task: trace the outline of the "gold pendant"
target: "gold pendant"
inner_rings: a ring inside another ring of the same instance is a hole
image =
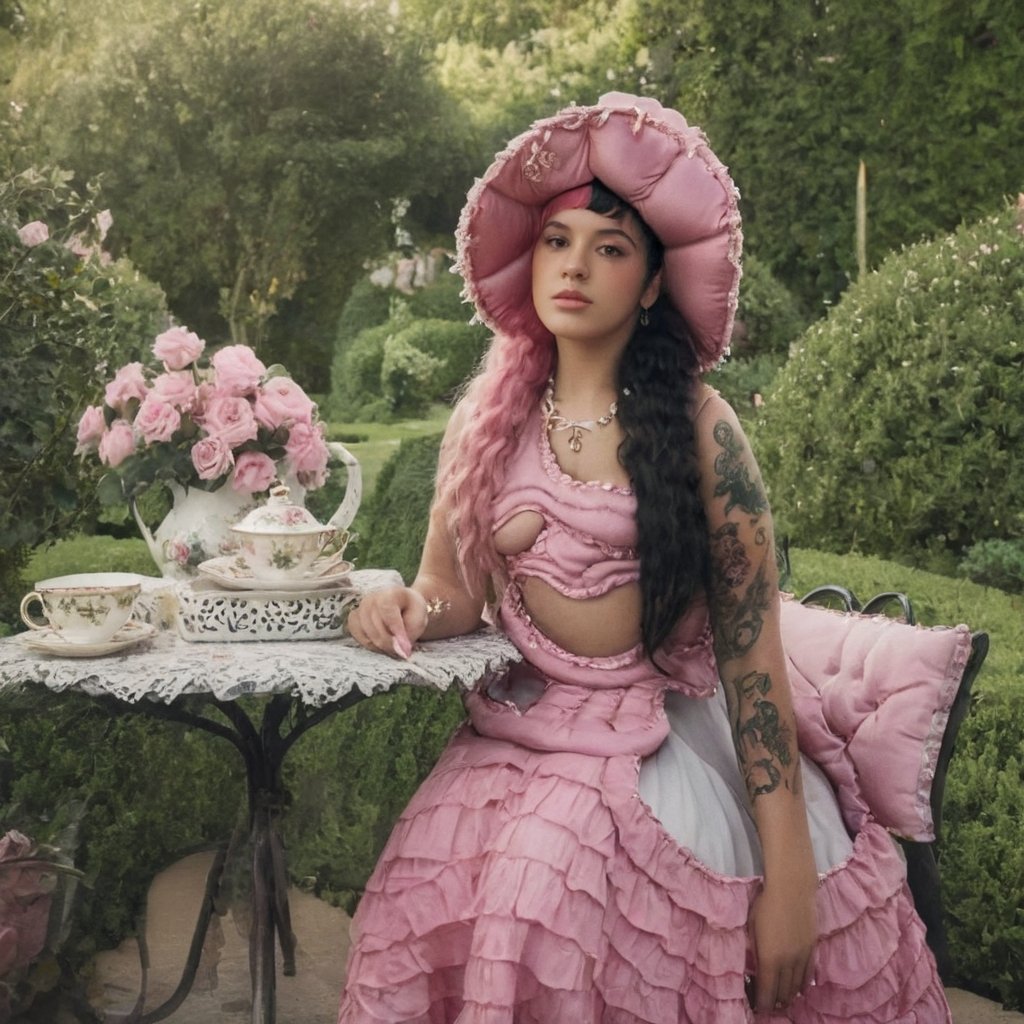
[[[582,431],[580,427],[573,425],[571,431],[568,443],[569,448],[575,453],[580,453],[582,446]]]

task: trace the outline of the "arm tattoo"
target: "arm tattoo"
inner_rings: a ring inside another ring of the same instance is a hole
[[[723,419],[713,427],[713,437],[723,450],[715,459],[714,468],[719,478],[714,491],[714,497],[729,495],[725,510],[726,515],[738,506],[744,511],[752,515],[758,515],[768,510],[768,502],[759,483],[751,480],[748,468],[739,460],[743,450],[743,444],[736,440],[733,428]]]
[[[745,546],[738,536],[739,531],[736,523],[727,522],[711,536],[711,552],[716,571],[716,589],[723,593],[740,588],[745,582],[750,572],[751,564]]]
[[[737,596],[723,586],[717,584],[714,589],[715,649],[719,662],[740,657],[750,651],[760,636],[764,622],[764,616],[770,606],[770,589],[763,562],[742,596]]]
[[[777,706],[767,698],[772,686],[770,677],[767,673],[751,672],[735,681],[736,694],[742,706],[737,710],[735,729],[736,745],[740,763],[751,798],[773,792],[782,782],[784,769],[792,763],[793,740],[790,729],[781,723]]]

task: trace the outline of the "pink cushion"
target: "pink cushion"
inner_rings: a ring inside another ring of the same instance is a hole
[[[787,655],[802,750],[819,763],[842,793],[852,773],[857,792],[878,822],[905,838],[928,843],[935,838],[930,796],[940,747],[950,712],[971,651],[971,633],[967,626],[923,628],[880,616],[865,616],[809,606],[790,598],[782,603],[782,636]],[[843,810],[851,812],[860,801],[848,795]]]

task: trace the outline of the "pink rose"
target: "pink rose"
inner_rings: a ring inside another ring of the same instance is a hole
[[[327,475],[327,465],[330,457],[323,435],[323,427],[320,423],[315,426],[304,423],[296,423],[291,427],[285,449],[292,468],[302,486],[312,489],[323,486]]]
[[[84,412],[78,424],[76,453],[93,450],[97,445],[106,427],[102,406],[88,406]]]
[[[7,860],[23,858],[31,854],[34,848],[33,841],[28,837],[19,831],[11,829],[0,838],[0,862]]]
[[[254,493],[266,490],[277,477],[277,469],[273,460],[265,454],[260,452],[248,451],[239,455],[236,461],[232,482],[233,489],[243,493]]]
[[[143,365],[139,362],[132,362],[118,370],[113,380],[105,388],[105,401],[108,406],[123,413],[126,403],[134,398],[141,400],[147,396],[147,386],[143,371]]]
[[[101,462],[112,467],[118,466],[135,451],[135,439],[132,426],[122,418],[114,421],[99,441],[98,452]]]
[[[212,436],[201,439],[193,447],[191,453],[192,462],[200,479],[207,480],[217,479],[230,471],[234,464],[234,460],[230,446],[220,436]]]
[[[193,416],[197,421],[201,419],[208,405],[219,393],[213,384],[209,382],[203,382],[198,385],[196,392],[196,398],[192,410]]]
[[[195,406],[197,399],[197,387],[190,372],[168,372],[157,376],[153,381],[150,397],[154,397],[182,411],[189,411]]]
[[[153,346],[153,351],[157,358],[162,360],[168,370],[181,370],[196,360],[205,348],[205,342],[195,334],[180,326],[176,326],[158,335]]]
[[[49,239],[49,231],[47,226],[44,222],[36,220],[26,224],[18,229],[17,233],[20,241],[27,247],[31,248],[43,243]]]
[[[234,345],[222,349],[214,354],[211,361],[215,372],[215,379],[218,391],[233,395],[248,395],[255,391],[266,371],[266,367],[255,355],[249,347],[242,345]]]
[[[252,408],[248,400],[238,396],[219,394],[210,399],[205,408],[201,422],[208,434],[219,438],[232,448],[257,437],[258,427]]]
[[[141,434],[147,444],[170,441],[181,424],[181,414],[174,406],[151,395],[142,402],[134,421],[134,426]]]
[[[316,407],[300,386],[288,377],[276,377],[266,382],[257,394],[254,409],[255,416],[259,423],[272,431],[282,425],[289,426],[297,422],[311,423]]]

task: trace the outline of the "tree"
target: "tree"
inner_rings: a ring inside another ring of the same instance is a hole
[[[433,189],[433,171],[460,149],[450,106],[430,79],[423,55],[381,8],[305,0],[285,6],[273,0],[208,0],[194,5],[137,4],[132,24],[113,14],[116,30],[83,32],[81,46],[65,49],[49,79],[41,78],[40,63],[54,58],[46,49],[25,61],[12,86],[12,96],[25,89],[25,133],[31,147],[71,165],[80,176],[103,175],[103,193],[119,225],[112,242],[165,287],[173,311],[213,337],[228,331],[235,342],[263,345],[271,318],[306,286],[322,296],[345,292],[367,256],[388,244],[393,201]]]
[[[750,0],[727,4],[697,0],[681,14],[675,0],[638,0],[631,39],[649,50],[648,88],[706,128],[718,153],[730,167],[744,195],[745,230],[750,246],[805,301],[833,301],[855,275],[854,216],[858,160],[865,159],[868,171],[869,263],[876,266],[887,252],[981,215],[1004,195],[1018,192],[1024,147],[1024,78],[1018,73],[1024,54],[1024,8],[1013,0],[985,0],[969,5],[950,0],[874,0],[856,5],[809,0],[785,3]]]

